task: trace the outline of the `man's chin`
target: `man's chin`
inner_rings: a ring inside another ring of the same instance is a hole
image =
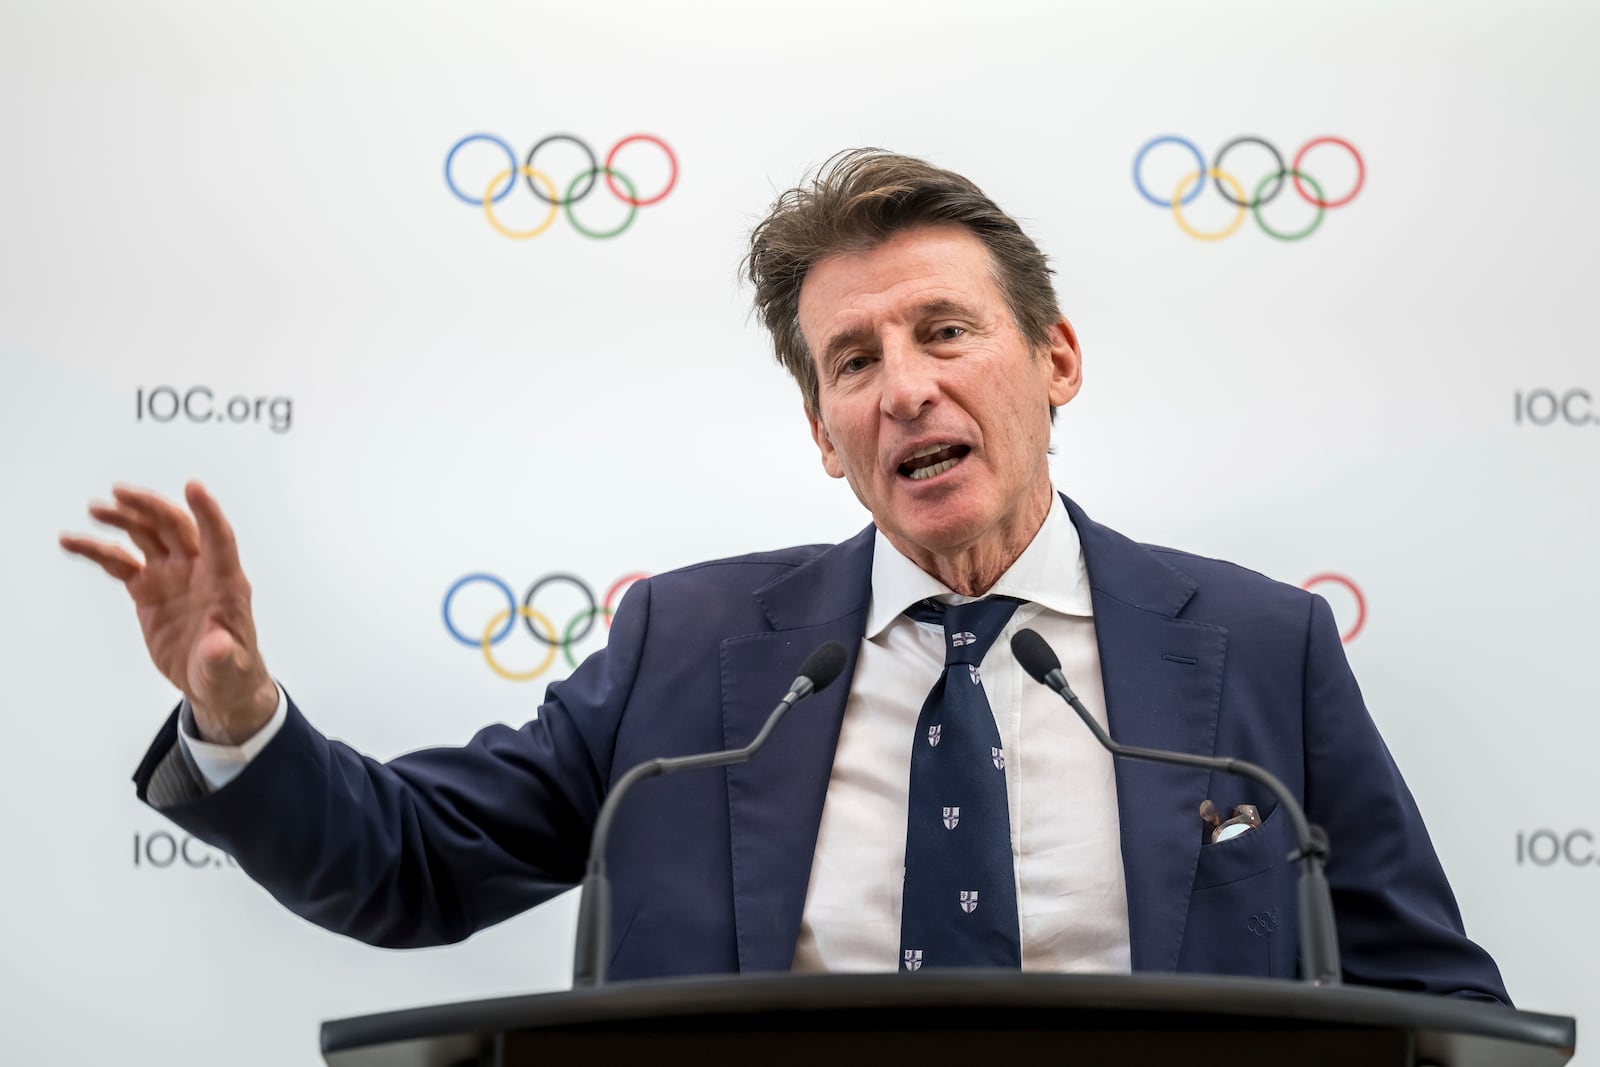
[[[921,517],[902,514],[892,517],[890,523],[878,522],[879,528],[904,555],[919,560],[925,557],[948,558],[958,557],[979,543],[985,525],[973,517],[950,513],[955,510],[945,506],[936,514]]]

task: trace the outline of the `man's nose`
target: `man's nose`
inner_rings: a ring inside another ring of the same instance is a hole
[[[936,362],[928,358],[912,343],[891,343],[885,346],[882,358],[883,362],[881,408],[884,413],[898,420],[910,420],[919,417],[937,398],[939,391]]]

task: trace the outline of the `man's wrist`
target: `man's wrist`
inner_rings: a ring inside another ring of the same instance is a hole
[[[187,756],[191,768],[212,793],[231,782],[273,739],[287,720],[288,699],[283,689],[273,681],[271,690],[275,698],[274,711],[263,726],[237,745],[209,742],[200,735],[190,702],[186,699],[180,707],[178,725],[179,742]]]
[[[212,744],[226,746],[238,746],[246,743],[263,729],[277,714],[283,695],[281,688],[269,676],[256,690],[249,709],[245,713],[217,714],[190,700],[197,739]]]

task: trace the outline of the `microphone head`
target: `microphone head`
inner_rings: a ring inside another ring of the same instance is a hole
[[[814,691],[820,691],[832,683],[842,673],[847,657],[845,647],[837,641],[828,641],[816,648],[806,659],[800,670],[799,675],[810,680]]]
[[[1011,648],[1017,660],[1030,677],[1041,684],[1050,685],[1047,677],[1051,672],[1060,670],[1060,662],[1053,650],[1041,636],[1031,629],[1022,629],[1011,638]]]

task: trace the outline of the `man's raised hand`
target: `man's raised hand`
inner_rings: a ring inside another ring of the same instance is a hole
[[[192,514],[149,491],[118,485],[113,491],[113,504],[91,504],[89,513],[96,521],[123,531],[144,556],[142,562],[120,544],[74,535],[60,537],[63,549],[91,560],[124,585],[133,600],[150,657],[162,674],[189,698],[200,735],[207,741],[238,745],[271,720],[279,694],[261,659],[251,609],[251,588],[240,565],[232,529],[215,501],[197,481],[186,485],[185,496]]]

